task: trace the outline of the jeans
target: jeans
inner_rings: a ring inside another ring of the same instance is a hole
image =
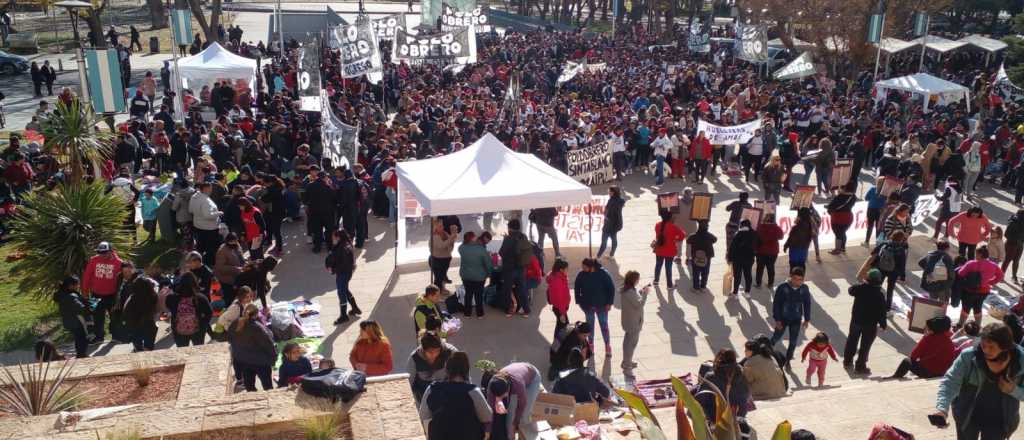
[[[336,287],[339,300],[339,306],[342,318],[347,314],[347,306],[351,297],[351,293],[349,289],[349,285],[352,277],[352,272],[347,272],[343,271],[335,274]]]
[[[602,335],[606,347],[610,347],[610,332],[608,322],[608,312],[602,307],[588,307],[583,309],[586,318],[586,322],[594,329],[595,314],[601,331]],[[593,346],[594,338],[594,334],[597,331],[592,331],[588,338],[589,343]]]
[[[71,328],[66,328],[74,337],[74,343],[77,358],[83,358],[88,357],[88,338],[86,329],[82,326]]]
[[[801,332],[801,321],[784,322],[783,322],[782,328],[775,329],[771,339],[773,345],[779,342],[788,328],[789,336],[789,343],[786,354],[787,363],[792,360],[794,352],[798,346],[798,342]]]
[[[191,335],[180,335],[176,333],[172,334],[177,347],[188,347],[190,344],[194,346],[203,345],[205,340],[205,330],[201,328]]]
[[[656,163],[655,178],[655,185],[662,185],[664,182],[664,172],[665,158],[664,156],[656,155],[655,158]]]
[[[876,229],[881,230],[883,225],[878,225],[881,215],[882,208],[867,208],[867,221],[866,230],[865,243],[869,243],[873,233]]]
[[[518,408],[519,403],[517,398],[509,398],[508,413],[506,420],[506,426],[508,430],[513,432],[513,436],[509,439],[515,438],[515,430],[521,430],[525,432],[530,432],[531,419],[532,409],[540,393],[542,374],[532,365],[529,367],[534,370],[534,380],[524,386],[526,399],[523,408]],[[520,413],[524,415],[520,420],[520,427],[513,426],[515,415]]]
[[[808,257],[808,248],[797,249],[795,248],[789,248],[789,258],[790,266],[791,270],[796,267],[800,267],[806,269],[806,261]]]
[[[252,365],[235,362],[234,367],[241,371],[244,385],[247,392],[253,392],[257,391],[255,384],[257,376],[264,391],[273,390],[272,373],[271,375],[272,365]]]
[[[517,304],[516,310],[512,310],[513,313],[520,310],[527,314],[530,313],[529,295],[526,290],[525,281],[525,270],[522,268],[512,268],[502,269],[502,298],[506,298],[508,304],[512,304],[511,297],[514,288],[514,293]]]
[[[974,260],[975,258],[975,251],[978,244],[972,244],[961,242],[959,244],[958,255],[963,256],[969,261]]]
[[[543,226],[537,225],[538,237],[538,245],[542,250],[544,247],[545,235],[550,236],[556,256],[561,256],[560,251],[558,239],[557,229],[553,226]]]
[[[741,274],[745,292],[749,293],[751,288],[753,260],[749,262],[733,262],[732,266],[734,275],[733,280],[733,288],[732,293],[737,295],[741,282]]]
[[[674,257],[656,256],[656,261],[654,275],[654,283],[658,282],[662,266],[664,265],[667,284],[670,288],[673,286],[672,267]]]
[[[606,228],[602,229],[601,243],[597,254],[597,258],[600,258],[603,254],[606,248],[607,241],[610,239],[611,243],[610,256],[614,256],[617,248],[617,231],[611,231]]]
[[[831,171],[832,171],[830,167],[819,167],[815,170],[817,179],[816,186],[824,192],[827,192],[831,183],[830,182]]]
[[[464,312],[466,318],[470,316],[475,302],[476,315],[480,317],[484,316],[483,305],[483,294],[485,281],[478,281],[462,280],[465,287]]]
[[[397,220],[397,194],[395,189],[388,187],[385,192],[389,203],[388,214],[388,223],[395,223]]]
[[[116,295],[102,297],[96,296],[100,299],[93,312],[93,333],[97,339],[104,340],[106,333],[106,320],[107,314],[112,314],[112,310],[117,300]]]
[[[974,191],[974,186],[975,186],[979,176],[980,172],[967,172],[966,174],[965,183],[963,187],[963,195],[971,195]]]
[[[131,334],[133,349],[136,351],[153,351],[155,344],[155,340],[158,330],[154,322],[150,321],[146,321],[142,328],[136,330]]]
[[[774,267],[777,259],[777,255],[756,255],[756,277],[755,282],[759,287],[762,283],[762,276],[766,270],[767,273],[767,285],[770,287],[774,285],[775,275],[775,269]]]
[[[693,284],[693,288],[696,290],[705,289],[707,286],[711,262],[709,258],[708,263],[703,267],[696,266],[696,264],[691,265],[692,267],[691,271],[692,275],[691,276]]]
[[[862,325],[852,322],[850,323],[849,332],[844,350],[844,363],[849,364],[854,362],[854,356],[857,355],[856,364],[857,369],[866,367],[871,347],[877,335],[878,326],[874,325]]]
[[[801,184],[805,186],[809,184],[812,174],[815,168],[814,162],[805,161],[802,163],[804,167],[804,174],[802,179]]]

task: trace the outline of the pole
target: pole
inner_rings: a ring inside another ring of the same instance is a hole
[[[919,67],[919,72],[923,72],[923,63],[927,46],[927,42],[929,29],[930,25],[930,13],[926,19],[926,25],[924,34],[922,37],[922,47],[920,56]]]
[[[282,26],[281,15],[282,11],[281,0],[277,0],[276,5],[276,23],[275,27],[278,34],[278,38],[280,55],[283,60],[285,52]]]
[[[613,13],[612,32],[612,36],[614,40],[616,32],[616,26],[618,15],[619,2],[623,0],[612,0],[613,4]]]
[[[76,60],[80,85],[80,97],[83,102],[87,102],[90,100],[87,80],[86,67],[84,57],[84,52],[78,28],[78,24],[79,18],[73,8],[68,8],[68,10],[72,23],[74,37],[76,41]]]
[[[172,55],[172,60],[173,70],[171,76],[172,83],[171,88],[175,95],[173,102],[173,110],[175,122],[184,123],[185,113],[186,109],[184,107],[183,92],[181,86],[181,80],[178,61],[179,55],[178,45],[176,40],[177,28],[178,23],[176,17],[171,17],[169,21],[170,23],[169,29],[171,33]]]
[[[592,202],[588,202],[587,208],[588,222],[588,257],[593,257],[592,232],[592,225],[593,227],[592,218]]]
[[[877,82],[878,80],[877,75],[879,66],[881,51],[881,45],[883,38],[884,32],[885,16],[886,15],[882,14],[882,19],[879,32],[879,41],[876,45],[876,57],[874,71],[873,76],[873,80]]]

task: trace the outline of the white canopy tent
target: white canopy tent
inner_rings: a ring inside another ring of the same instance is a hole
[[[426,260],[430,250],[421,247],[411,248],[407,237],[406,218],[417,219],[425,215],[434,216],[488,213],[498,211],[526,210],[535,208],[564,206],[591,202],[592,190],[531,154],[517,153],[507,148],[493,134],[487,133],[479,140],[461,151],[431,159],[402,162],[397,165],[398,181],[398,245],[396,251],[396,264],[402,264]]]
[[[991,53],[997,52],[1001,50],[1005,49],[1009,46],[1002,41],[990,38],[975,34],[972,34],[959,39],[958,41],[966,43]]]
[[[792,42],[795,49],[800,50],[806,50],[814,48],[814,44],[800,39],[792,36]],[[776,38],[768,41],[768,46],[781,48],[785,46],[781,38]]]
[[[904,76],[881,81],[875,83],[876,93],[876,100],[884,100],[888,90],[896,90],[918,94],[924,97],[922,108],[927,113],[931,98],[936,96],[939,102],[955,102],[962,98],[966,100],[969,111],[970,101],[970,92],[968,88],[958,84],[935,77],[926,73],[919,73],[911,75]]]
[[[940,36],[934,35],[926,35],[910,41],[913,45],[917,46],[923,44],[929,49],[943,54],[947,52],[961,48],[969,43],[961,41],[950,40]]]
[[[877,44],[881,51],[891,55],[913,47],[917,44],[890,37],[885,37]]]
[[[217,43],[213,43],[201,52],[193,56],[178,59],[177,66],[183,87],[197,88],[223,79],[236,80],[244,80],[249,87],[254,87],[257,71],[257,61],[234,54]]]

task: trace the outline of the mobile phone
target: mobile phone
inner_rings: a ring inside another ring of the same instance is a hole
[[[948,426],[948,423],[946,417],[934,414],[931,414],[927,416],[929,420],[932,425],[940,428],[944,428]]]

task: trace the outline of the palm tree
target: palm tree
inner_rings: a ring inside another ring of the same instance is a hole
[[[90,163],[95,173],[101,169],[103,161],[112,155],[111,141],[114,133],[96,128],[102,119],[94,110],[91,104],[81,104],[80,99],[74,99],[69,106],[58,100],[54,111],[40,121],[41,131],[45,138],[45,148],[56,155],[63,169],[70,169],[70,174],[66,181],[71,185],[81,184],[85,175],[85,164]]]
[[[121,197],[107,191],[105,184],[97,182],[90,184],[64,184],[51,191],[37,190],[28,195],[12,221],[11,245],[25,256],[11,268],[11,273],[18,274],[20,292],[42,297],[50,295],[62,279],[68,275],[81,275],[96,246],[103,241],[109,242],[121,258],[129,259],[133,253],[132,226],[124,225],[129,213]]]

